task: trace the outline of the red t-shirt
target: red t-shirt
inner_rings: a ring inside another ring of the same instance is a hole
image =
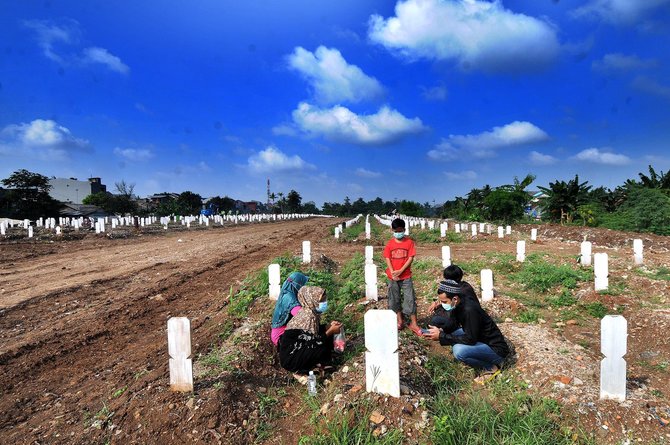
[[[395,270],[399,270],[407,262],[410,257],[414,257],[416,254],[414,241],[406,236],[401,240],[399,241],[393,238],[389,241],[385,247],[383,254],[385,258],[389,258],[394,271]],[[399,277],[400,280],[406,279],[411,277],[411,266],[406,269],[403,272]],[[386,274],[389,279],[392,279],[391,272],[387,267]]]

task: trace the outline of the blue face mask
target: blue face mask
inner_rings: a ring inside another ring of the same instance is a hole
[[[399,240],[403,238],[404,238],[405,234],[404,232],[393,232],[393,236],[397,239]]]
[[[316,310],[317,313],[322,313],[326,312],[328,306],[327,301],[323,302],[320,302]]]
[[[453,308],[454,307],[450,304],[441,303],[442,306],[444,310],[449,311],[451,311]]]

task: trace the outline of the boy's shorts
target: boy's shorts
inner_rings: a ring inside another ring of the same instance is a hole
[[[388,299],[389,309],[390,309],[397,313],[401,311],[406,315],[412,315],[416,314],[417,307],[416,304],[415,294],[411,278],[396,281],[388,280]],[[402,303],[402,308],[401,305],[401,289],[403,294]]]

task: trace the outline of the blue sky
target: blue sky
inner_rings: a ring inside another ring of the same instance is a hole
[[[100,176],[109,187],[122,179],[135,184],[140,196],[158,192],[191,190],[205,196],[226,195],[245,200],[265,200],[265,180],[270,177],[273,192],[298,190],[306,201],[341,201],[346,197],[408,199],[440,203],[480,186],[512,183],[514,175],[537,174],[536,186],[578,175],[593,184],[614,187],[651,165],[666,172],[670,167],[670,0],[540,0],[528,1],[438,0],[204,1],[0,1],[0,178],[20,168],[58,177]]]

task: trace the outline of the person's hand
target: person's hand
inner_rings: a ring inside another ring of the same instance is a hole
[[[391,272],[392,277],[394,281],[396,281],[398,280],[401,273],[399,270],[395,270]]]
[[[441,329],[431,325],[429,325],[428,333],[422,335],[424,336],[424,337],[434,341],[438,341],[440,336],[441,330]]]
[[[341,332],[342,323],[338,321],[332,321],[326,331],[326,335],[328,336],[332,336]]]
[[[435,312],[440,305],[440,303],[439,301],[435,301],[429,306],[428,311],[432,313],[433,312]]]

